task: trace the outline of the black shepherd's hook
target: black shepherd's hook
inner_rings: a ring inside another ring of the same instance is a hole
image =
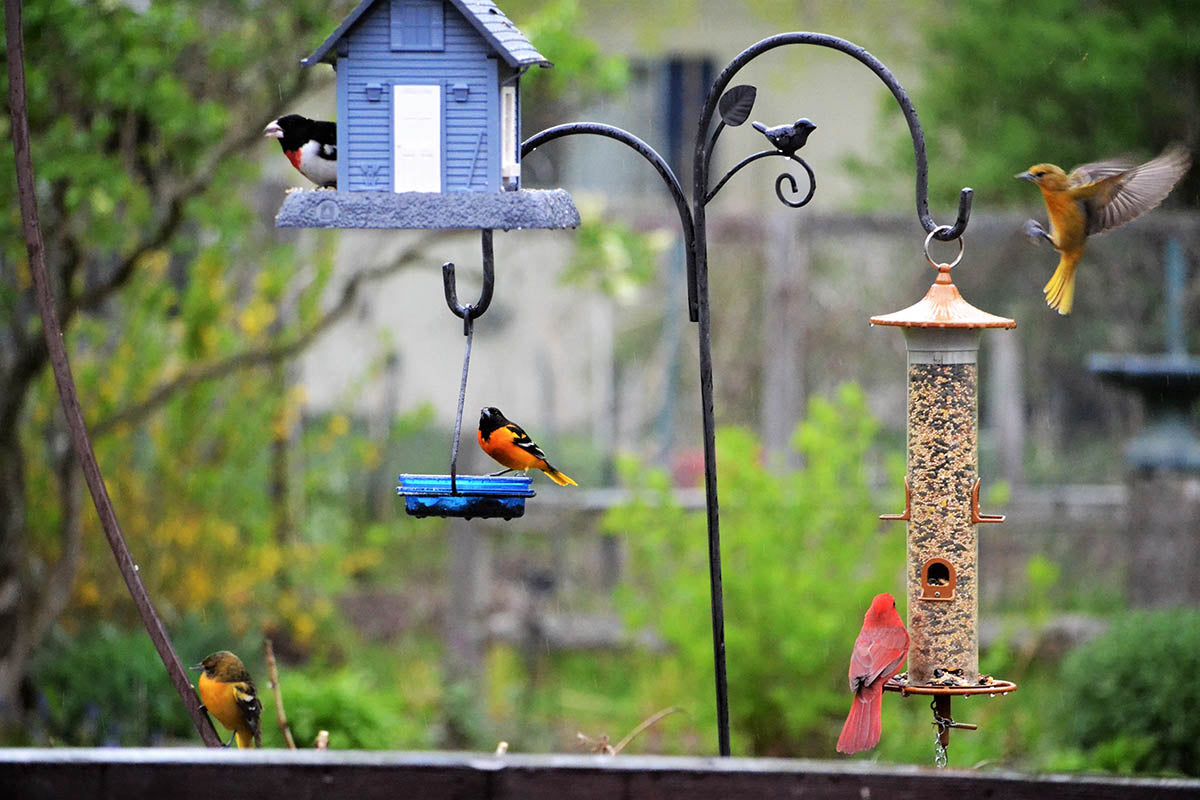
[[[450,465],[451,493],[456,494],[457,457],[459,449],[462,419],[471,351],[473,328],[473,320],[483,314],[489,306],[493,295],[494,281],[493,232],[490,228],[481,231],[483,270],[483,283],[479,300],[475,303],[464,306],[459,304],[456,291],[455,268],[453,262],[448,262],[443,265],[443,279],[445,298],[448,306],[452,312],[463,320],[466,343]]]
[[[458,303],[456,288],[455,267],[451,261],[443,265],[443,279],[445,299],[450,310],[457,316],[464,320],[464,335],[469,335],[472,320],[482,315],[488,308],[492,299],[494,284],[493,230],[485,229],[481,231],[482,249],[482,287],[479,299],[476,303],[463,306]]]

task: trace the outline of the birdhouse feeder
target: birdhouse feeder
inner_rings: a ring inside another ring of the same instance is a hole
[[[880,518],[907,522],[908,672],[895,677],[885,688],[907,694],[932,694],[943,757],[950,727],[971,727],[952,722],[949,699],[954,694],[1005,693],[1017,686],[980,674],[978,666],[978,524],[1003,522],[1003,516],[982,514],[979,507],[980,480],[978,472],[978,350],[981,331],[990,328],[1014,328],[1016,321],[984,312],[965,301],[949,275],[962,256],[961,237],[958,256],[951,264],[929,262],[939,273],[923,300],[899,312],[870,318],[871,325],[899,326],[904,333],[907,352],[907,472],[905,480],[905,510],[900,514],[884,515]],[[924,243],[927,260],[930,238]]]
[[[300,62],[306,67],[328,62],[336,71],[338,160],[336,190],[297,190],[289,193],[275,221],[280,227],[357,228],[563,228],[579,226],[579,214],[566,190],[521,191],[520,79],[529,68],[552,66],[491,0],[362,0],[312,54]]]

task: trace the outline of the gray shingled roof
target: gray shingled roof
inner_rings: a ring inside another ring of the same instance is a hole
[[[504,13],[490,0],[449,0],[504,59],[511,68],[537,65],[549,67],[553,64],[541,55]],[[325,41],[308,57],[301,62],[305,66],[311,66],[322,61],[336,61],[336,44],[358,20],[377,0],[362,0]]]

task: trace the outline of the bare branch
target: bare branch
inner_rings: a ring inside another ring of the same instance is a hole
[[[441,233],[429,233],[402,253],[390,264],[372,267],[362,270],[349,279],[343,288],[340,300],[307,330],[287,343],[277,343],[243,352],[222,360],[193,367],[155,389],[146,398],[92,425],[93,433],[97,436],[105,435],[121,424],[135,424],[142,421],[168,401],[178,392],[206,382],[223,378],[244,369],[274,364],[286,360],[303,351],[320,335],[349,312],[364,284],[382,279],[419,260],[430,243],[440,237]]]
[[[138,262],[145,254],[166,244],[176,232],[185,219],[183,212],[186,202],[191,198],[206,191],[211,185],[220,164],[235,154],[250,148],[261,136],[261,130],[256,121],[228,135],[225,139],[166,200],[166,213],[155,229],[128,252],[117,267],[103,282],[71,300],[69,311],[64,317],[64,324],[69,313],[81,308],[93,308],[128,281]],[[280,92],[277,107],[282,107],[298,98],[307,88],[309,82],[308,71],[301,70],[286,92]]]
[[[658,712],[644,720],[615,746],[611,744],[607,734],[602,734],[598,737],[590,737],[578,731],[576,735],[581,745],[588,747],[592,752],[615,756],[631,743],[635,737],[667,716],[684,710],[679,707],[669,707]]]
[[[44,581],[38,604],[33,616],[31,641],[36,647],[68,604],[74,579],[82,553],[82,526],[81,522],[82,494],[79,479],[80,473],[74,451],[69,445],[64,453],[57,459],[56,470],[59,486],[59,494],[61,508],[60,535],[62,550],[56,562]]]
[[[284,736],[288,749],[297,749],[284,708],[283,698],[279,681],[276,661],[272,641],[269,637],[264,639],[264,648],[270,683],[275,700],[277,723]]]

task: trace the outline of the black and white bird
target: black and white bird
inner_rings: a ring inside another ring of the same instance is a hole
[[[808,118],[802,118],[791,124],[769,127],[757,121],[752,122],[752,126],[766,137],[770,143],[786,156],[792,156],[796,151],[804,146],[809,136],[816,127]]]
[[[337,160],[336,123],[327,121],[317,121],[295,114],[289,114],[271,122],[264,128],[264,136],[277,139],[284,153],[295,168],[303,175],[318,186],[337,188]]]

